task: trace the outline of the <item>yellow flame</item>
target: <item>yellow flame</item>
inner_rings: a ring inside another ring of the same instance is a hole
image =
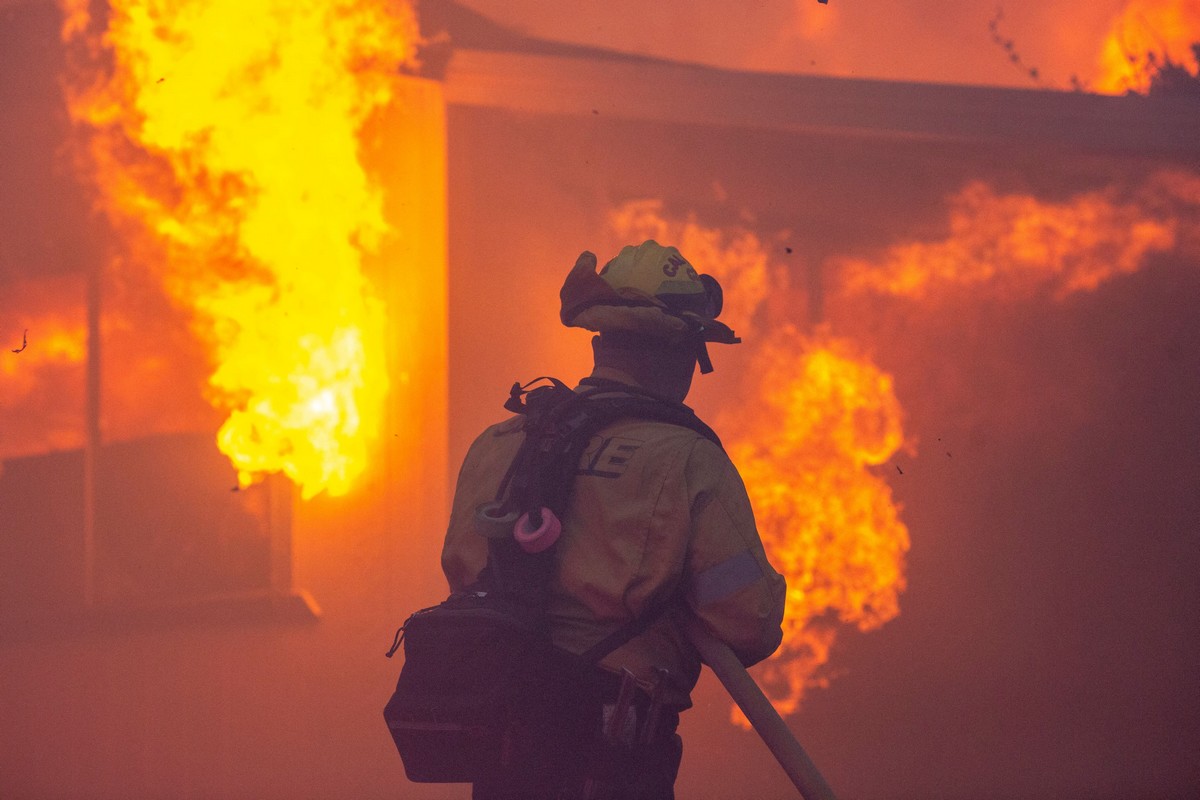
[[[866,291],[920,300],[951,289],[964,288],[975,294],[1008,299],[1025,297],[1046,289],[1059,299],[1075,292],[1093,290],[1112,277],[1139,271],[1149,255],[1174,248],[1181,223],[1161,202],[1194,182],[1181,175],[1163,173],[1150,179],[1133,199],[1122,201],[1115,187],[1080,194],[1061,202],[1046,201],[1027,194],[1000,194],[983,182],[971,182],[949,200],[949,234],[941,240],[900,242],[889,247],[879,259],[847,258],[835,264],[845,290],[854,293]]]
[[[1104,40],[1098,60],[1099,73],[1094,85],[1095,90],[1102,93],[1122,94],[1129,91],[1145,93],[1149,88],[1153,64],[1151,57],[1160,65],[1168,59],[1195,72],[1200,67],[1192,56],[1189,46],[1200,41],[1200,5],[1193,0],[1133,0],[1126,3],[1112,24]]]
[[[876,367],[849,342],[823,333],[811,339],[785,327],[764,344],[754,361],[762,409],[751,416],[754,427],[742,430],[727,446],[747,485],[761,536],[773,563],[788,578],[784,644],[757,669],[764,688],[782,714],[794,712],[819,668],[826,663],[838,623],[851,624],[864,631],[878,627],[899,613],[898,597],[905,587],[905,560],[910,538],[886,482],[869,470],[886,462],[903,445],[902,414],[891,377]]]
[[[390,101],[398,67],[413,56],[416,34],[414,14],[405,3],[369,0],[113,0],[103,39],[88,38],[89,20],[82,0],[72,0],[66,9],[63,36],[111,58],[111,73],[98,80],[81,77],[69,98],[73,116],[89,131],[89,154],[104,207],[127,241],[123,270],[136,258],[159,276],[171,298],[195,313],[195,331],[211,345],[215,369],[209,381],[212,401],[230,413],[217,438],[245,485],[264,473],[282,471],[301,486],[303,495],[344,493],[364,469],[370,441],[379,434],[386,390],[383,307],[363,271],[362,260],[386,233],[381,194],[360,163],[358,135],[367,120]]]

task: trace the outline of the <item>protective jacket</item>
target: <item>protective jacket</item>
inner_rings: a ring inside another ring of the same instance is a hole
[[[580,654],[615,630],[676,594],[749,666],[769,656],[780,644],[786,582],[767,561],[742,479],[722,448],[691,429],[656,421],[627,418],[609,425],[592,438],[580,459],[557,550],[558,567],[549,592],[550,633],[555,645],[569,652]],[[487,428],[471,445],[460,472],[441,561],[452,592],[472,586],[487,563],[487,541],[474,530],[476,508],[492,500],[523,439],[522,418],[516,417]],[[627,667],[647,689],[656,681],[656,667],[668,670],[665,701],[676,710],[687,708],[700,671],[700,658],[670,614],[663,614],[644,632],[605,657],[599,666],[615,672]]]

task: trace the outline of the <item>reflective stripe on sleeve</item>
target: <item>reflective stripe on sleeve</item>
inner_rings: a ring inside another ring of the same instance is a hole
[[[693,580],[693,599],[696,607],[703,607],[723,599],[758,580],[762,575],[762,570],[751,552],[743,552],[701,572]]]

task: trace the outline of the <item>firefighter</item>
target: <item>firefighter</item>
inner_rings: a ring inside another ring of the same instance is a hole
[[[686,710],[701,667],[699,656],[682,631],[676,613],[656,613],[668,599],[679,596],[686,613],[696,614],[748,666],[768,657],[780,644],[786,582],[767,561],[742,480],[722,447],[693,430],[661,421],[631,418],[612,423],[591,439],[579,464],[555,552],[556,567],[546,601],[553,644],[570,653],[582,653],[616,629],[646,615],[655,615],[648,628],[603,658],[551,718],[537,721],[545,731],[545,756],[504,775],[474,782],[473,798],[671,798],[683,746],[676,732],[679,712]],[[722,307],[721,288],[712,277],[699,274],[677,249],[649,241],[622,249],[597,275],[595,255],[582,252],[561,289],[561,321],[593,332],[594,370],[576,387],[599,395],[650,395],[668,404],[681,404],[689,392],[696,367],[711,372],[707,343],[738,343],[732,330],[716,319]],[[474,526],[477,510],[492,497],[522,442],[521,419],[516,417],[486,429],[471,446],[460,471],[441,562],[452,592],[474,586],[488,559],[487,545]]]

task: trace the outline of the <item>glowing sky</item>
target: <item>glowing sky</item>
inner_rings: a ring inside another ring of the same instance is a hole
[[[732,3],[719,0],[590,0],[574,3],[555,3],[544,0],[462,0],[466,5],[508,26],[539,37],[733,68],[931,82],[1031,87],[1070,88],[1073,75],[1086,85],[1098,80],[1105,38],[1131,6],[1136,26],[1153,29],[1126,33],[1137,40],[1172,41],[1157,11],[1166,8],[1200,39],[1200,0],[1009,0],[927,0],[923,2],[866,3],[859,0],[764,0],[752,3]],[[995,40],[990,24],[1000,12],[997,28],[1001,41],[1010,41],[1021,62],[1014,64],[1007,49]],[[1191,64],[1190,55],[1176,45],[1167,46],[1176,59]],[[1028,68],[1038,69],[1039,83],[1030,78]]]

